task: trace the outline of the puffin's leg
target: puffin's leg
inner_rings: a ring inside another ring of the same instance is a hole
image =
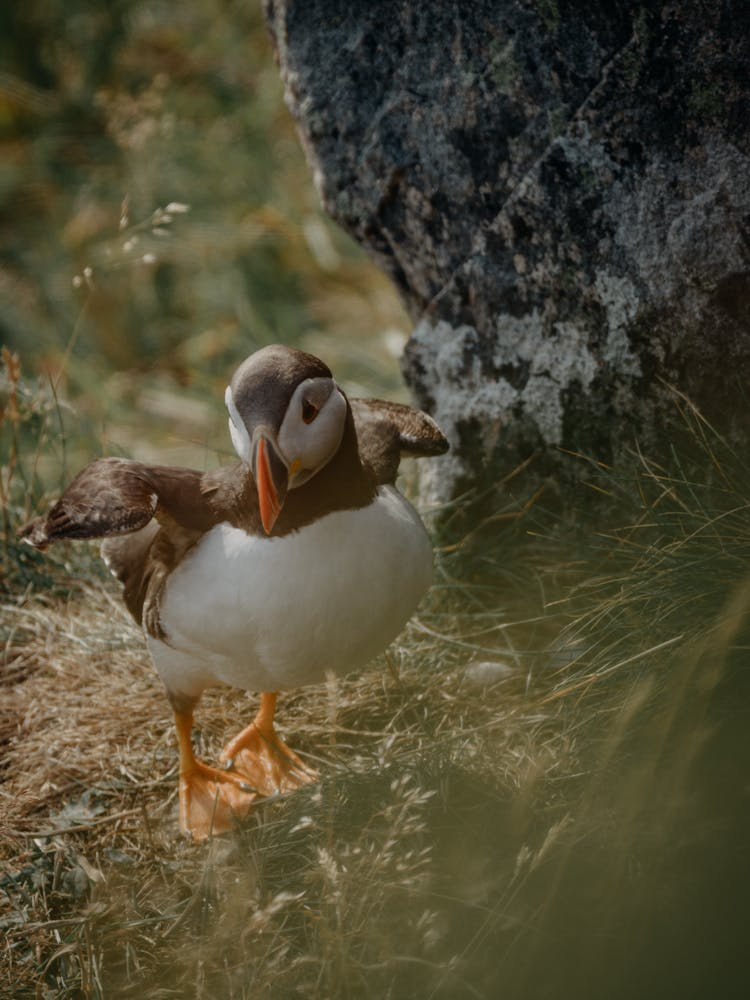
[[[195,757],[191,742],[194,702],[188,708],[183,701],[179,707],[173,704],[179,746],[180,766],[179,800],[180,806],[180,826],[183,832],[198,840],[230,830],[234,819],[244,817],[258,796],[247,784],[243,776],[205,765]]]
[[[220,758],[231,771],[239,775],[251,786],[263,795],[292,790],[315,780],[318,774],[303,762],[298,755],[283,742],[276,732],[273,724],[277,693],[262,693],[260,708],[252,723],[227,744]]]

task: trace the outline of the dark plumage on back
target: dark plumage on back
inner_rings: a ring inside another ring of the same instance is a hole
[[[20,530],[19,537],[40,549],[58,540],[105,538],[102,553],[113,573],[123,582],[126,606],[151,635],[163,635],[157,609],[165,578],[205,531],[223,521],[256,534],[262,531],[256,488],[248,469],[239,462],[207,473],[185,468],[151,465],[119,458],[100,458],[81,471],[46,515],[35,519]],[[272,534],[282,536],[335,509],[355,509],[372,502],[377,484],[394,484],[402,455],[422,456],[444,454],[449,444],[434,421],[428,415],[404,405],[380,400],[352,399],[342,442],[334,458],[307,484],[291,492]],[[256,376],[251,366],[242,366],[237,382]],[[328,369],[319,362],[307,370],[326,373]],[[295,367],[290,383],[301,377]],[[309,357],[298,352],[302,361]]]
[[[197,470],[151,465],[119,458],[104,458],[96,460],[79,473],[46,515],[33,520],[19,531],[20,538],[41,549],[51,542],[66,539],[90,539],[130,533],[145,527],[154,517],[163,527],[173,525],[188,531],[204,532],[223,519],[250,528],[260,528],[255,492],[245,470],[237,463],[212,473],[202,473]],[[400,457],[439,455],[448,450],[448,442],[432,418],[408,405],[373,399],[352,399],[350,403],[357,441],[349,446],[358,449],[360,462],[371,470],[379,484],[395,483]],[[279,535],[326,511],[324,505],[315,503],[311,494],[329,495],[326,481],[333,472],[338,460],[309,486],[300,491],[298,500],[308,502],[307,512],[279,525]],[[371,487],[355,484],[343,489],[341,506],[358,507],[372,498]],[[352,454],[350,461],[359,464]]]

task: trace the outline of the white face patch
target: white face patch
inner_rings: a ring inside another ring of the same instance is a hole
[[[240,459],[247,465],[251,465],[251,456],[252,448],[250,438],[246,427],[234,403],[231,386],[227,386],[225,393],[225,404],[229,413],[228,425],[233,446]]]
[[[288,463],[291,471],[289,488],[293,489],[307,481],[332,458],[340,446],[344,431],[347,411],[346,399],[331,378],[314,378],[306,380],[299,385],[292,396],[278,434],[279,451]],[[315,416],[307,422],[303,416],[303,399],[315,406]]]

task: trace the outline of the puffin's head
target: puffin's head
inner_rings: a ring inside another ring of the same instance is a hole
[[[257,487],[262,522],[266,533],[270,533],[281,510],[288,490],[299,487],[310,479],[332,459],[340,446],[346,423],[347,403],[326,365],[314,356],[286,346],[272,345],[258,351],[245,360],[235,372],[224,396],[229,415],[229,429],[234,447],[241,460],[250,468]]]

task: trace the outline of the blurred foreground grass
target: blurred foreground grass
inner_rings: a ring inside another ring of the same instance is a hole
[[[317,758],[321,783],[259,808],[235,836],[197,847],[176,836],[176,756],[169,708],[135,629],[91,547],[60,547],[43,556],[15,543],[15,528],[95,453],[116,453],[202,466],[224,460],[228,447],[221,393],[233,365],[259,344],[281,339],[321,353],[349,390],[399,395],[396,355],[408,325],[387,284],[321,214],[288,120],[256,5],[189,0],[175,10],[160,3],[31,2],[2,8],[0,91],[0,337],[3,341],[0,448],[3,525],[0,873],[0,995],[16,998],[512,997],[744,996],[748,989],[744,933],[749,868],[747,684],[750,533],[748,469],[683,399],[676,398],[674,451],[660,464],[640,455],[628,475],[596,465],[565,518],[544,502],[515,501],[512,473],[481,526],[466,516],[472,497],[439,514],[436,587],[399,642],[363,675],[285,696],[279,719],[293,745]],[[252,711],[252,698],[225,692],[208,695],[198,717],[198,750],[207,759]]]

